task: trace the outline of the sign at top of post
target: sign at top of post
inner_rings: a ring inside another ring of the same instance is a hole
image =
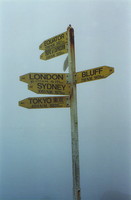
[[[42,60],[46,60],[59,56],[68,52],[68,47],[67,47],[68,45],[67,32],[63,32],[65,33],[62,33],[58,35],[48,39],[43,42],[39,47],[40,50],[45,50],[44,53],[42,53],[40,57]]]
[[[48,39],[43,42],[39,47],[40,50],[46,50],[46,48],[51,47],[57,46],[59,42],[62,42],[67,43],[67,32],[63,32],[65,33],[62,33],[58,35]]]

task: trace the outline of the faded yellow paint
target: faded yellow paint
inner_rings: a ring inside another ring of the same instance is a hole
[[[70,95],[70,84],[63,84],[59,83],[55,84],[57,83],[53,84],[55,83],[50,83],[46,82],[48,83],[39,82],[35,82],[33,83],[32,83],[28,85],[28,89],[38,94],[49,94],[53,95],[51,94],[60,95]]]
[[[112,74],[114,72],[114,68],[112,67],[106,66],[102,66],[100,67],[99,67],[83,71],[79,72],[76,73],[76,83],[80,83],[85,82],[97,80],[105,78]]]
[[[23,100],[19,101],[19,106],[24,107],[30,109],[34,109],[49,108],[63,108],[70,107],[70,97],[68,96],[60,96],[56,97],[33,97],[27,98]]]

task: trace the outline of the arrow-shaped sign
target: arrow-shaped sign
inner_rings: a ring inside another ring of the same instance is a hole
[[[40,55],[40,59],[44,60],[48,60],[55,57],[62,55],[68,52],[67,48],[67,44],[65,43],[62,43],[58,44],[58,46],[52,47],[51,47],[45,50],[45,52]]]
[[[35,82],[33,83],[32,83],[28,85],[28,89],[38,94],[48,94],[53,95],[51,94],[60,95],[70,95],[70,84],[66,84],[56,83],[58,84],[51,83]]]
[[[114,72],[114,68],[112,67],[106,66],[102,66],[100,67],[99,67],[83,71],[79,72],[76,73],[76,83],[88,82],[89,81],[97,80],[105,78],[112,74]]]
[[[67,36],[67,32],[63,32],[65,33],[62,33],[53,37],[50,38],[44,41],[39,47],[40,50],[45,50],[49,48],[54,48],[55,46],[59,46],[57,45],[62,42],[63,43],[67,43],[68,41]]]
[[[28,84],[36,82],[50,83],[63,84],[69,83],[68,78],[69,80],[69,74],[67,73],[58,73],[60,74],[56,73],[30,73],[20,76],[20,81],[22,81],[28,83]]]
[[[40,59],[45,60],[46,60],[59,56],[63,54],[68,53],[68,47],[67,32],[65,32],[63,33],[58,35],[48,39],[49,40],[45,40],[39,47],[40,50],[45,50],[44,53],[43,52],[40,56]]]
[[[30,97],[23,100],[19,101],[19,106],[24,107],[29,109],[46,108],[61,108],[70,107],[70,100],[69,96],[59,96],[55,97]]]

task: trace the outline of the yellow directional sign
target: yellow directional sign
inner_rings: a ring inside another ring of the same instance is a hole
[[[20,81],[22,81],[28,83],[28,84],[36,82],[51,83],[57,83],[57,84],[59,83],[64,84],[68,83],[68,78],[69,74],[67,73],[58,73],[60,74],[56,73],[30,73],[20,76]]]
[[[70,84],[66,84],[56,83],[58,84],[51,83],[35,82],[33,83],[32,83],[28,85],[28,89],[36,93],[41,94],[48,94],[63,95],[70,95]]]
[[[45,50],[44,53],[43,52],[40,56],[40,59],[45,60],[46,60],[59,56],[63,54],[68,53],[68,45],[67,32],[63,32],[65,33],[62,33],[58,35],[48,39],[49,40],[45,40],[39,47],[40,50]]]
[[[48,60],[55,57],[62,55],[68,52],[67,48],[67,44],[65,43],[59,43],[61,44],[57,44],[59,45],[52,48],[53,47],[49,47],[49,48],[45,50],[45,52],[40,55],[40,59],[44,60]]]
[[[58,96],[56,97],[33,97],[27,98],[23,100],[19,101],[19,106],[20,106],[31,109],[44,108],[61,108],[70,107],[70,100],[69,96]]]
[[[102,67],[99,67],[83,71],[79,72],[76,73],[76,83],[79,83],[91,81],[105,78],[112,74],[114,72],[114,68],[112,67],[104,66],[100,66]]]
[[[62,33],[56,36],[50,38],[44,41],[39,47],[40,50],[46,50],[49,46],[51,48],[52,46],[52,48],[56,46],[58,46],[58,45],[60,42],[65,43],[67,43],[67,39],[68,41],[67,36],[67,32],[63,32],[65,33]]]

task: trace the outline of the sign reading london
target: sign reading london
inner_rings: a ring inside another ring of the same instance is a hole
[[[83,71],[79,72],[76,73],[76,83],[79,83],[91,81],[105,78],[112,74],[114,72],[114,68],[112,67],[104,66],[100,66],[102,67],[99,67]]]
[[[70,107],[70,100],[69,96],[59,96],[57,97],[35,97],[27,98],[23,100],[19,101],[19,106],[20,106],[31,109],[40,108],[63,108]]]
[[[68,83],[68,78],[69,74],[65,73],[58,73],[60,74],[56,73],[30,73],[20,76],[20,81],[22,81],[28,83],[28,84],[36,82],[52,83],[57,83],[57,84],[59,83],[64,84]]]
[[[40,59],[45,60],[46,60],[62,55],[66,53],[68,53],[68,45],[67,32],[63,32],[65,33],[62,33],[58,35],[48,39],[43,42],[39,47],[40,50],[45,50],[44,53],[43,53],[40,55]]]

